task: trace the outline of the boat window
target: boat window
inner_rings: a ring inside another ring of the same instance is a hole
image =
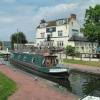
[[[20,55],[19,54],[18,59],[20,59]]]
[[[52,63],[52,57],[51,59],[51,65]]]
[[[36,59],[37,58],[32,58],[32,63],[34,63]]]
[[[45,64],[45,57],[42,62],[42,64]]]
[[[23,61],[26,61],[26,57],[25,58],[24,56]]]

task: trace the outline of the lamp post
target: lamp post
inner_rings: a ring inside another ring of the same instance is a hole
[[[52,33],[53,29],[51,27],[49,30],[50,34],[50,38],[52,37]],[[50,48],[51,46],[52,43],[51,42],[51,38],[50,40]]]
[[[18,38],[19,36],[17,34],[17,52],[18,50]]]

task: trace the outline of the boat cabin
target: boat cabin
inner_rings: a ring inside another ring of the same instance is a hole
[[[52,55],[48,54],[44,54],[44,56],[43,54],[44,58],[42,62],[43,65],[46,65],[44,66],[50,68],[54,66],[58,63],[57,56]]]

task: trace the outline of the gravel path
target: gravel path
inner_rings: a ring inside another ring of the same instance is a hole
[[[16,90],[16,92],[11,96],[10,96],[8,100],[78,100],[78,97],[68,92],[67,94],[63,94],[59,91],[53,89],[47,86],[46,84],[39,80],[37,81],[33,80],[35,79],[27,75],[16,70],[15,72],[12,68],[11,68],[5,65],[0,65],[0,72],[4,73],[7,76],[13,80],[18,84],[18,90]]]

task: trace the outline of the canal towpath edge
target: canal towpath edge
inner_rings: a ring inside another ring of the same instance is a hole
[[[18,87],[19,87],[13,95],[8,98],[8,100],[48,100],[46,99],[53,100],[78,100],[78,97],[73,94],[72,94],[68,92],[67,95],[64,94],[59,91],[58,91],[47,86],[41,81],[39,80],[37,81],[33,80],[35,79],[27,75],[16,70],[14,72],[14,69],[6,65],[0,65],[0,72],[1,72],[7,76],[11,79],[15,81],[18,85]]]

